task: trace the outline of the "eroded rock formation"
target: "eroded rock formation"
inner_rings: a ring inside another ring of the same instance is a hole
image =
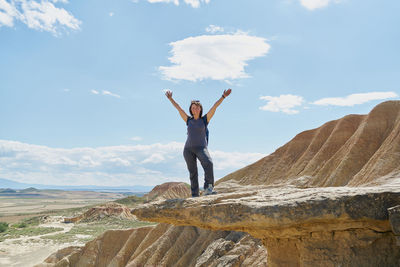
[[[388,101],[377,106],[367,115],[350,115],[338,120],[329,122],[316,129],[300,133],[288,143],[266,157],[219,180],[216,187],[219,194],[196,198],[184,198],[153,202],[131,210],[139,219],[162,223],[153,230],[164,227],[170,229],[164,233],[189,232],[188,236],[200,233],[189,246],[187,238],[181,238],[176,234],[162,239],[146,237],[153,231],[149,228],[140,233],[133,229],[128,231],[125,239],[103,242],[99,240],[117,238],[117,232],[106,233],[95,242],[89,243],[77,254],[67,254],[83,262],[106,263],[113,267],[121,263],[138,264],[161,266],[199,266],[259,266],[268,258],[268,266],[400,266],[400,247],[396,242],[400,236],[400,101]],[[234,231],[245,232],[251,235],[245,237],[256,245],[259,238],[269,253],[261,246],[245,245],[246,249],[235,249],[237,242],[219,237],[204,247],[198,242],[203,234],[216,235],[222,231]],[[205,253],[197,254],[196,261],[187,262],[190,251],[196,251],[200,246]],[[138,240],[131,235],[145,235],[143,243],[128,243],[127,239]],[[111,253],[100,253],[103,244],[112,244]],[[163,223],[178,225],[173,227]],[[169,238],[176,241],[170,243]]]
[[[216,187],[219,194],[215,196],[166,201],[144,206],[132,212],[141,219],[178,225],[192,225],[208,229],[242,231],[262,240],[267,249],[269,266],[400,266],[400,248],[395,244],[399,234],[399,208],[394,206],[400,205],[400,101],[388,101],[378,105],[367,115],[350,115],[338,120],[329,122],[316,129],[303,132],[270,155],[219,180]],[[390,223],[388,209],[391,213]]]
[[[155,186],[149,193],[144,196],[147,200],[148,201],[154,201],[170,199],[179,198],[186,198],[191,196],[191,192],[190,187],[188,184],[181,182],[168,182],[160,185]]]
[[[396,241],[389,222],[387,209],[400,204],[400,188],[380,187],[367,187],[361,188],[341,187],[298,189],[300,188],[271,188],[256,186],[249,186],[235,185],[230,183],[227,189],[233,192],[198,198],[178,199],[155,203],[132,210],[140,219],[177,225],[190,225],[213,230],[221,230],[244,231],[257,238],[261,239],[268,252],[268,266],[397,266],[400,262],[400,247],[396,247]],[[218,190],[222,192],[227,191],[221,186]]]
[[[400,173],[400,101],[388,101],[378,105],[367,115],[349,115],[337,120],[328,122],[318,128],[300,133],[289,142],[268,156],[219,180],[218,183],[231,180],[235,180],[238,184],[279,185],[291,184],[300,187],[353,186],[385,184],[390,180],[399,183],[397,178]]]
[[[69,223],[86,222],[90,222],[95,221],[101,219],[105,217],[110,217],[124,219],[130,219],[135,220],[135,216],[130,213],[130,209],[125,206],[121,204],[111,202],[105,204],[94,207],[90,209],[84,213],[78,216],[64,219],[64,222]]]
[[[245,233],[226,231],[210,231],[190,226],[173,226],[166,224],[160,224],[152,226],[126,230],[114,230],[108,231],[83,247],[70,247],[59,251],[51,255],[41,264],[35,267],[62,266],[91,267],[112,266],[140,267],[145,266],[183,266],[188,267],[193,266],[200,267],[223,266],[266,266],[266,251],[260,241]]]

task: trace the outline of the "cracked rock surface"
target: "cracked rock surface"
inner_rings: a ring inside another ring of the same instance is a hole
[[[245,186],[232,183],[223,183],[217,189],[221,194],[196,198],[180,199],[174,199],[146,205],[132,211],[139,219],[178,225],[190,225],[213,230],[226,230],[247,232],[253,237],[261,239],[268,252],[268,266],[336,266],[340,265],[353,266],[396,266],[400,259],[400,249],[396,245],[396,239],[390,224],[388,209],[400,204],[400,187],[395,188],[387,186],[367,187],[332,187],[303,189],[291,187]]]

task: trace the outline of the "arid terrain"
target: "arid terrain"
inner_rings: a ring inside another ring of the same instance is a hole
[[[126,195],[119,193],[83,191],[74,191],[52,190],[40,190],[33,188],[27,188],[29,189],[20,190],[4,189],[0,190],[0,221],[7,222],[15,222],[22,218],[31,216],[31,214],[36,214],[40,213],[47,214],[47,212],[52,211],[84,207],[122,198]]]
[[[218,194],[193,198],[187,197],[188,187],[178,183],[167,183],[156,187],[142,199],[129,197],[112,204],[88,209],[68,218],[68,221],[89,224],[93,227],[100,222],[101,226],[121,221],[134,222],[138,219],[159,224],[140,228],[112,226],[109,231],[99,231],[83,246],[70,246],[48,256],[38,267],[61,266],[166,266],[244,266],[372,266],[400,266],[400,183],[400,101],[388,101],[377,105],[368,115],[349,115],[339,120],[328,122],[318,128],[300,133],[289,142],[268,156],[221,179],[215,184]],[[89,233],[72,229],[61,234],[63,242],[68,242],[68,234],[72,240]],[[67,231],[55,227],[53,231]]]
[[[160,223],[156,226],[118,231],[107,231],[82,247],[71,247],[52,254],[39,266],[169,266],[290,266],[400,266],[400,183],[400,101],[388,101],[377,105],[368,115],[349,115],[337,120],[328,122],[318,128],[302,132],[272,154],[221,179],[216,184],[217,195],[186,198],[171,193],[172,199],[164,198],[132,207],[131,213],[142,220]],[[162,185],[160,189],[170,187]]]
[[[84,223],[65,223],[65,219],[84,214],[88,211],[94,210],[97,205],[119,199],[123,199],[126,195],[119,193],[110,193],[83,191],[41,190],[31,188],[23,190],[0,190],[0,222],[8,223],[8,229],[0,234],[0,266],[32,266],[41,262],[53,252],[68,246],[81,246],[93,239],[105,231],[111,229],[123,229],[149,225],[135,220],[110,216],[99,215],[93,218],[87,218]]]

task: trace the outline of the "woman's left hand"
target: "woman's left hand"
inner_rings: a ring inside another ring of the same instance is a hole
[[[229,96],[232,90],[229,88],[228,90],[224,90],[223,95],[225,97]]]

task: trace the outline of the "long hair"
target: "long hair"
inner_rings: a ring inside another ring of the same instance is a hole
[[[192,100],[189,108],[189,111],[192,117],[194,116],[191,110],[192,105],[195,105],[200,106],[201,110],[200,111],[200,119],[202,116],[203,108],[200,102],[201,101],[196,100]]]

